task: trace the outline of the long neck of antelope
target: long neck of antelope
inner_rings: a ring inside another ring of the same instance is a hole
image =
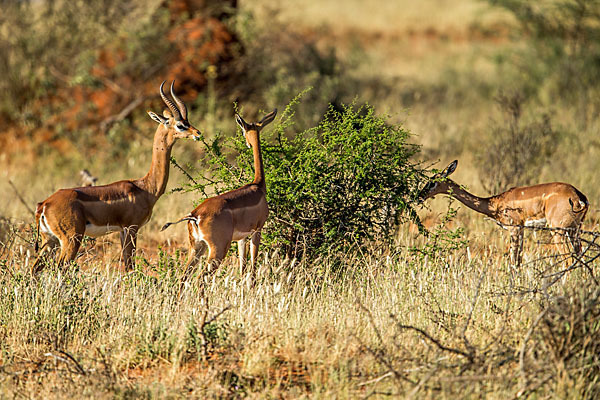
[[[459,185],[454,182],[449,180],[447,183],[448,188],[446,193],[450,194],[462,203],[468,207],[474,210],[487,216],[492,217],[493,212],[490,207],[491,205],[490,198],[485,198],[479,197],[470,193],[463,189]]]
[[[260,142],[258,134],[256,135],[252,135],[249,139],[249,141],[253,151],[254,163],[255,177],[253,183],[258,185],[266,191],[266,185],[264,173],[264,169],[261,149]]]
[[[160,124],[155,134],[153,144],[152,161],[149,172],[142,178],[140,179],[140,183],[144,190],[152,194],[156,201],[165,191],[169,176],[169,167],[171,150],[175,140],[169,138],[168,129]]]

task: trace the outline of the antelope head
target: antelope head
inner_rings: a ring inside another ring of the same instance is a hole
[[[449,186],[447,177],[453,173],[456,169],[459,160],[454,160],[442,171],[434,175],[430,180],[424,187],[420,192],[418,198],[424,201],[425,200],[431,198],[440,193],[447,193]]]
[[[98,178],[92,175],[87,169],[84,169],[80,171],[81,182],[81,186],[85,187],[90,186],[94,186],[97,184]]]
[[[277,113],[277,109],[275,109],[265,116],[261,121],[254,123],[247,123],[237,112],[235,115],[235,119],[237,123],[241,128],[246,141],[247,146],[250,148],[252,147],[252,143],[258,143],[260,130],[273,121]]]
[[[147,111],[150,117],[155,121],[163,125],[167,132],[169,143],[173,143],[176,139],[183,138],[189,138],[195,140],[200,140],[200,131],[191,125],[187,118],[187,108],[185,104],[174,92],[174,81],[171,83],[170,92],[172,100],[166,95],[163,89],[165,82],[164,80],[159,89],[161,97],[168,108],[163,111],[163,115],[161,116],[151,111]]]

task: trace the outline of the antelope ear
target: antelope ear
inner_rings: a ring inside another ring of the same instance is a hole
[[[165,109],[164,111],[163,109],[163,115],[166,119],[170,119],[174,117],[173,116],[171,112],[169,110]]]
[[[244,132],[247,130],[248,130],[248,125],[239,114],[235,113],[235,119],[237,124],[241,127]]]
[[[148,114],[152,119],[160,124],[164,124],[167,125],[169,120],[162,117],[151,111],[147,111]]]
[[[261,121],[257,123],[258,126],[263,127],[267,125],[272,122],[277,114],[277,109],[274,109],[274,110],[265,116]]]
[[[455,160],[451,163],[450,163],[442,173],[441,175],[444,177],[446,177],[452,174],[456,169],[458,164],[458,160]]]

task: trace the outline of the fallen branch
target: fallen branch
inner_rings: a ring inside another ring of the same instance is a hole
[[[79,363],[75,360],[73,356],[66,352],[61,350],[57,350],[58,352],[64,356],[64,357],[54,354],[50,352],[43,354],[47,357],[53,357],[55,360],[60,361],[68,365],[72,362],[75,366],[76,372],[82,375],[86,375],[86,372]]]
[[[367,381],[359,384],[357,386],[361,387],[364,386],[380,382],[382,380],[393,375],[393,372],[391,371],[381,376]]]

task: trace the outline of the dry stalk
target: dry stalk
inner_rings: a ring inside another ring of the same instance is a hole
[[[351,334],[359,343],[362,347],[380,362],[388,369],[388,373],[391,373],[397,381],[405,381],[413,384],[417,383],[410,379],[399,372],[392,364],[387,355],[373,349],[362,341],[357,335]],[[366,314],[373,329],[377,337],[379,345],[383,347],[384,344],[382,335],[376,325],[372,314],[370,310],[357,300],[358,307]]]
[[[222,315],[227,311],[232,308],[230,304],[227,305],[217,312],[212,317],[208,318],[208,315],[210,311],[208,300],[204,286],[203,286],[201,290],[201,296],[203,300],[204,307],[201,314],[199,322],[199,334],[201,338],[202,358],[205,361],[208,354],[209,339],[206,334],[206,328],[215,321]]]

